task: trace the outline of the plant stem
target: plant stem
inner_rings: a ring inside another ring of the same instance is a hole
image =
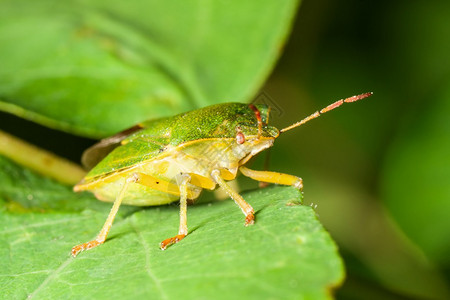
[[[0,154],[5,156],[19,164],[24,166],[43,175],[50,177],[64,184],[72,185],[75,184],[83,178],[86,172],[78,165],[67,160],[52,153],[37,147],[0,130]]]

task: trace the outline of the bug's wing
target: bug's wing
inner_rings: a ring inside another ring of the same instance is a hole
[[[128,137],[129,135],[138,131],[142,129],[143,125],[139,124],[134,126],[112,136],[107,138],[103,139],[83,152],[81,160],[83,166],[86,170],[90,170],[95,166],[113,150],[120,145],[121,141]]]
[[[139,137],[134,138],[132,142],[121,144],[113,150],[91,170],[85,177],[84,183],[89,182],[98,178],[136,165],[141,163],[150,161],[159,156],[163,152],[168,143],[168,139],[162,138],[151,137],[143,135]]]

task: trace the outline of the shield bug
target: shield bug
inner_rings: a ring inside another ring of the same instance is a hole
[[[244,166],[253,156],[272,146],[278,136],[346,103],[356,102],[373,94],[366,93],[337,101],[298,122],[280,130],[269,125],[269,114],[270,108],[262,104],[227,103],[214,105],[174,116],[144,122],[116,135],[101,141],[86,151],[82,158],[84,165],[95,165],[82,181],[74,187],[74,191],[91,191],[100,200],[114,203],[105,223],[97,237],[93,240],[73,247],[71,252],[74,257],[81,251],[93,248],[104,243],[121,204],[141,206],[149,206],[166,204],[180,200],[180,224],[178,234],[161,242],[159,247],[163,250],[181,240],[188,234],[187,221],[187,201],[196,199],[203,189],[214,190],[218,185],[232,198],[244,213],[246,226],[254,224],[254,210],[243,198],[228,185],[227,181],[234,179],[239,172],[248,177],[261,182],[289,185],[302,190],[303,186],[301,177],[276,172],[251,170]]]

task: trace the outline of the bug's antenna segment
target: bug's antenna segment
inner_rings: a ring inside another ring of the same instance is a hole
[[[373,94],[372,92],[368,92],[363,94],[357,95],[344,99],[339,100],[318,111],[317,111],[309,116],[300,121],[280,130],[280,133],[287,131],[302,125],[313,119],[314,119],[325,113],[334,109],[340,106],[345,103],[351,103],[368,97],[372,95]]]
[[[265,121],[266,124],[265,125],[269,124],[269,117],[271,109],[271,107],[268,107],[266,117],[266,123]]]
[[[260,112],[256,106],[252,104],[249,104],[249,106],[254,112],[257,119],[258,125],[258,133],[257,138],[259,139],[261,137],[262,133],[262,120]]]

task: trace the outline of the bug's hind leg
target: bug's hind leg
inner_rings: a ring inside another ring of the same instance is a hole
[[[137,182],[138,180],[137,176],[133,175],[126,179],[122,188],[116,199],[106,220],[101,230],[95,239],[86,243],[81,244],[76,246],[72,248],[71,253],[74,258],[82,251],[91,249],[104,243],[120,206],[124,197],[126,189],[128,188],[129,184],[133,182]]]
[[[301,191],[303,188],[303,182],[301,178],[296,176],[276,172],[268,171],[258,171],[249,169],[245,167],[241,166],[239,169],[243,175],[258,181],[278,184],[285,185],[289,185],[295,187]]]
[[[246,202],[241,196],[230,187],[220,175],[220,171],[218,170],[213,170],[211,174],[216,183],[220,185],[220,186],[235,202],[241,209],[245,216],[246,216],[245,221],[245,226],[252,225],[254,222],[254,211],[251,205]]]
[[[181,183],[179,188],[180,192],[180,225],[178,235],[170,238],[166,239],[160,243],[161,250],[164,250],[171,245],[176,243],[183,239],[187,235],[188,231],[187,226],[187,208],[188,188],[188,184],[192,178],[187,174],[181,174],[182,178]]]

